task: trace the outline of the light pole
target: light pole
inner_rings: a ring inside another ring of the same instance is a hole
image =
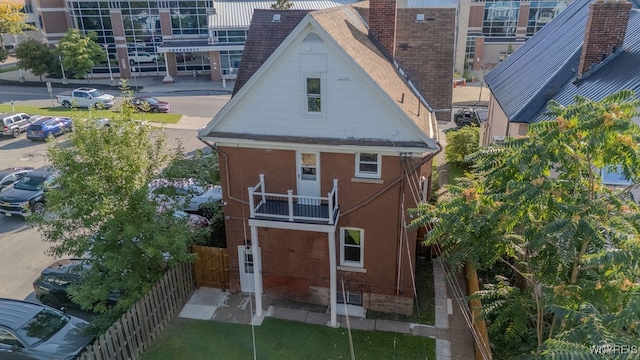
[[[62,84],[68,84],[68,81],[66,77],[62,61],[61,55],[58,51],[58,56],[60,63],[62,75]],[[56,44],[55,47],[58,48],[58,44]]]
[[[18,67],[19,73],[19,80],[22,84],[23,83],[25,82],[25,78],[22,71],[20,67]],[[14,45],[14,49],[18,44],[17,36],[13,35]]]
[[[110,77],[110,85],[113,86],[114,86],[114,80],[113,76],[112,71],[109,54],[108,49],[109,44],[104,44],[103,46],[105,49],[106,54],[108,62],[109,73]]]

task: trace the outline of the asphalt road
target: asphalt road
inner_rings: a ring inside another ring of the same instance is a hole
[[[171,113],[186,115],[197,117],[207,117],[212,118],[230,99],[230,95],[215,95],[215,91],[194,91],[184,92],[157,92],[152,94],[146,93],[135,94],[135,96],[154,96],[160,100],[170,102],[171,106]],[[41,87],[9,86],[0,86],[0,104],[10,104],[13,99],[15,105],[25,105],[43,107],[52,107],[52,99],[46,88],[46,84]],[[52,89],[53,101],[53,106],[59,106],[55,101],[55,95],[62,92],[71,90],[68,88],[56,88],[55,85]],[[119,91],[101,89],[117,97],[116,106],[122,103]]]
[[[43,242],[38,232],[28,227],[25,220],[19,217],[0,216],[0,297],[34,300],[32,282],[40,274],[41,270],[56,260],[47,254],[48,244]],[[37,168],[48,164],[46,157],[47,143],[28,141],[23,133],[19,138],[0,136],[0,168],[16,166],[31,166]],[[206,117],[213,117],[228,100],[229,96],[215,96],[202,92],[155,94],[159,99],[171,101],[172,112],[193,116]],[[52,106],[46,88],[12,87],[0,86],[0,103],[6,103],[13,99],[16,104],[25,104],[37,106]],[[165,129],[169,148],[175,148],[180,144],[185,154],[191,154],[198,149],[210,151],[204,144],[197,139],[195,130]],[[67,134],[57,139],[64,142]],[[54,88],[54,94],[63,90]]]

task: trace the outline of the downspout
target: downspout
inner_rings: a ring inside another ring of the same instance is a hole
[[[228,155],[220,149],[218,147],[216,143],[212,144],[200,138],[198,139],[220,155],[220,154],[224,157],[225,169],[225,178],[227,186],[226,185],[227,199],[232,200],[248,206],[248,202],[238,198],[233,197],[230,192],[230,187],[229,168]]]
[[[354,207],[343,212],[341,210],[341,216],[347,215],[351,212],[355,211],[368,204],[388,190],[399,182],[403,180],[405,175],[404,170],[401,175],[383,188],[359,204]],[[417,170],[423,165],[434,158],[438,154],[443,150],[442,145],[438,142],[436,142],[438,149],[424,158],[408,171],[411,173]]]

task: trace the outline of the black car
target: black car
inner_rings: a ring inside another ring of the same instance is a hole
[[[0,192],[1,192],[10,186],[18,181],[28,173],[34,169],[33,167],[11,167],[13,168],[8,168],[0,170]]]
[[[170,103],[156,99],[156,98],[148,96],[143,96],[131,99],[131,103],[134,108],[139,111],[146,112],[151,112],[156,113],[160,112],[165,113],[169,112],[171,108]]]
[[[80,307],[69,298],[68,289],[69,286],[80,281],[83,273],[92,265],[85,259],[71,258],[73,259],[62,259],[55,262],[41,272],[41,275],[33,282],[33,286],[36,298],[44,304],[59,309],[62,307],[72,307],[76,308]],[[115,306],[119,295],[114,290],[109,296],[107,302],[107,306]]]
[[[37,360],[52,359],[74,359],[90,344],[94,341],[94,337],[86,334],[82,331],[90,324],[82,320],[65,314],[48,306],[17,300],[0,298],[0,359],[32,359]]]
[[[12,188],[0,193],[0,215],[11,216],[15,215],[20,216],[26,216],[33,212],[39,215],[44,215],[45,211],[45,194],[48,187],[52,186],[55,178],[54,174],[49,170],[35,170],[28,173],[14,184]]]

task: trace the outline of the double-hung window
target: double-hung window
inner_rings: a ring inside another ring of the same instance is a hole
[[[624,175],[623,170],[621,165],[606,165],[601,171],[601,176],[603,184],[610,185],[629,185],[633,182]]]
[[[340,257],[340,262],[341,266],[354,267],[363,267],[364,261],[363,262],[364,253],[363,249],[364,241],[364,230],[359,228],[346,227],[341,229],[340,242],[341,240]]]
[[[374,153],[356,153],[356,177],[367,178],[381,178],[381,155]]]
[[[307,113],[318,113],[318,114],[322,113],[322,100],[321,77],[306,77],[306,85]]]

